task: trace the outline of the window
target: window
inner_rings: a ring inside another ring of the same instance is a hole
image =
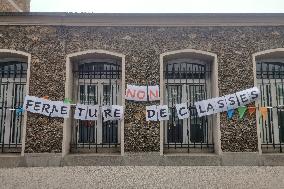
[[[27,72],[27,63],[24,59],[20,58],[0,58],[0,121],[1,125],[0,130],[0,145],[1,152],[21,152],[21,145],[23,118],[23,113],[10,110],[21,107],[23,103],[26,92]]]
[[[195,108],[194,103],[211,97],[211,63],[203,60],[187,58],[176,58],[164,62],[164,103],[168,105],[170,110],[170,117],[169,121],[164,122],[164,152],[170,152],[179,148],[181,152],[184,151],[190,152],[204,150],[212,152],[213,148],[213,134],[212,130],[213,124],[212,116],[202,117],[198,118],[197,112]],[[186,102],[191,115],[189,119],[178,120],[175,104]]]
[[[263,119],[263,117],[261,117],[257,120],[260,127],[262,148],[262,152],[274,152],[272,151],[282,152],[282,145],[284,141],[284,108],[275,108],[278,106],[284,105],[284,59],[263,59],[257,61],[256,66],[256,70],[257,84],[261,92],[261,95],[258,101],[258,106],[269,107],[275,107],[268,109],[268,115],[267,119]]]
[[[78,103],[88,105],[101,105],[99,106],[121,104],[121,65],[121,61],[114,59],[108,59],[85,59],[74,62],[73,73],[73,98],[77,104]],[[120,145],[120,121],[104,121],[102,118],[97,121],[90,121],[74,120],[72,121],[71,140],[71,152],[118,152]]]

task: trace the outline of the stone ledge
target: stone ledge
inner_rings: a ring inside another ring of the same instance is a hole
[[[63,164],[65,166],[74,166],[72,165],[87,166],[91,165],[98,166],[156,166],[203,166],[207,165],[216,166],[220,165],[220,156],[213,154],[196,154],[188,155],[190,154],[183,155],[185,154],[163,155],[162,156],[157,152],[158,153],[154,152],[150,153],[127,153],[123,156],[108,156],[110,155],[104,156],[95,154],[93,155],[77,154],[75,155],[71,154],[64,157]]]
[[[221,157],[217,155],[211,154],[207,154],[205,155],[190,155],[184,156],[186,155],[176,156],[168,156],[168,155],[163,157],[164,162],[164,166],[220,166],[221,164]]]
[[[0,154],[0,168],[8,168],[21,167],[25,167],[26,165],[24,161],[24,157],[19,154],[18,155],[12,154]]]
[[[284,153],[280,154],[276,153],[278,154],[263,154],[260,156],[261,158],[262,165],[267,166],[284,166]]]
[[[74,156],[72,157],[81,156],[86,156],[84,157],[93,156],[99,156],[99,157],[101,156],[108,157],[106,156],[115,157],[119,156],[117,157],[123,156],[119,153],[71,153],[66,156]]]
[[[182,156],[219,156],[215,153],[168,153],[164,154],[164,156],[168,157],[175,156],[179,156],[177,157]]]
[[[223,152],[223,154],[221,156],[221,165],[226,166],[257,166],[261,165],[260,156],[258,152]]]
[[[66,155],[66,156],[62,158],[62,166],[117,166],[122,165],[122,156],[119,155],[115,156],[106,155],[90,154],[91,155],[83,154],[75,154],[77,155],[69,154],[71,155]]]
[[[159,155],[159,153],[127,153],[123,156],[115,154],[69,154],[64,157],[59,154],[52,153],[50,154],[46,153],[40,154],[25,154],[25,156],[10,154],[0,154],[0,168],[27,167],[49,167],[72,166],[284,166],[284,154],[260,154],[253,152],[228,152],[221,155],[213,154],[181,154]]]
[[[26,153],[24,156],[24,160],[27,167],[56,167],[61,166],[62,162],[62,154],[60,153]]]

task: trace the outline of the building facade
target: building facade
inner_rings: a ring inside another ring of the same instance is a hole
[[[284,69],[284,14],[112,14],[36,13],[4,13],[0,14],[1,114],[1,141],[0,152],[1,166],[53,166],[76,165],[283,165],[282,143],[284,142],[284,124],[282,108],[284,97],[283,77]],[[12,109],[22,106],[26,94],[39,97],[48,96],[50,100],[59,101],[69,98],[75,103],[97,105],[111,105],[118,104],[126,107],[123,121],[78,121],[71,117],[67,119],[49,117],[28,112],[18,113]],[[258,111],[253,114],[248,114],[241,120],[236,113],[232,119],[228,119],[226,112],[198,118],[193,102],[238,92],[255,86],[261,90],[261,96],[257,102],[250,104],[259,107],[275,107],[267,110],[267,119],[263,120]],[[124,96],[126,84],[160,86],[160,101],[150,102],[136,102],[125,100]],[[146,105],[165,104],[170,108],[170,121],[146,122],[145,114]],[[189,119],[178,120],[174,104],[186,102],[191,115]]]

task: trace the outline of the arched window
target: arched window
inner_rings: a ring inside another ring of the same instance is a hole
[[[163,104],[168,104],[170,111],[170,117],[169,121],[163,121],[163,152],[214,152],[214,147],[213,124],[216,119],[214,121],[213,116],[198,117],[196,109],[194,105],[195,102],[207,99],[213,97],[212,92],[212,88],[217,80],[212,81],[212,74],[214,59],[213,57],[199,55],[195,53],[188,53],[174,53],[170,55],[165,55],[163,58],[163,80],[161,90],[163,90]],[[190,119],[178,119],[175,104],[186,103],[190,112]]]
[[[261,116],[257,120],[260,128],[261,138],[262,152],[271,152],[275,151],[278,152],[282,152],[282,145],[284,141],[284,111],[281,107],[284,103],[284,58],[275,56],[270,58],[263,57],[257,58],[256,63],[256,72],[257,84],[261,92],[261,95],[258,102],[258,107],[268,107],[268,115],[266,119]]]
[[[13,54],[5,54],[0,52],[0,125],[1,123],[0,132],[0,145],[1,152],[21,152],[23,120],[23,113],[19,111],[15,111],[15,109],[20,108],[24,102],[24,98],[26,94],[27,70],[27,58],[18,57],[18,55],[13,56]]]
[[[104,53],[98,53],[94,52],[76,56],[70,58],[72,69],[72,80],[71,84],[73,88],[68,91],[72,93],[70,96],[75,104],[96,105],[102,106],[115,105],[122,105],[122,58]],[[90,121],[78,120],[71,118],[70,124],[71,126],[70,150],[69,151],[73,153],[96,152],[94,153],[115,152],[120,152],[120,142],[121,122],[116,120],[108,121],[103,120],[102,116],[98,116],[100,117],[98,121]],[[70,115],[74,116],[74,112]]]

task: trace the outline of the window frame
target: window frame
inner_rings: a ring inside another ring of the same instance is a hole
[[[265,145],[278,145],[282,143],[284,147],[284,143],[280,141],[280,130],[278,122],[279,121],[278,110],[274,108],[271,110],[272,121],[271,119],[273,125],[268,128],[270,131],[269,133],[265,127],[264,129],[264,125],[259,123],[258,121],[260,118],[258,114],[257,120],[257,124],[260,129],[260,141],[262,146]],[[284,78],[276,78],[256,78],[257,86],[259,87],[260,91],[262,87],[271,86],[269,87],[271,98],[267,101],[271,102],[268,104],[266,100],[262,105],[261,101],[264,99],[260,99],[259,100],[255,102],[257,107],[266,106],[270,106],[274,107],[278,105],[284,105],[283,103],[277,104],[277,96],[276,91],[279,83],[284,82]],[[281,58],[271,58],[267,59],[263,58],[261,59],[256,61],[256,69],[258,63],[264,63],[269,65],[269,63],[276,63],[283,64],[282,67],[284,67],[284,58],[280,59]],[[263,94],[261,90],[261,98],[262,98],[262,94]],[[258,72],[258,70],[256,70],[256,75]],[[262,131],[266,130],[266,132],[265,133]],[[284,87],[283,83],[281,87]],[[268,123],[266,124],[270,124],[272,123]],[[268,97],[264,98],[265,99]],[[267,139],[268,141],[265,140]],[[271,143],[270,141],[271,138]]]
[[[178,50],[174,51],[166,52],[160,55],[160,94],[161,98],[160,103],[161,105],[165,104],[164,93],[165,88],[164,84],[166,79],[164,76],[164,71],[165,63],[171,61],[169,60],[188,58],[196,60],[211,60],[212,63],[211,68],[211,72],[212,72],[210,80],[211,80],[211,96],[212,98],[217,97],[219,96],[218,79],[218,70],[217,55],[209,52],[192,49],[181,49],[183,50]],[[220,115],[219,113],[212,116],[213,117],[212,122],[213,120],[213,137],[214,151],[217,155],[222,153],[221,147],[221,143],[220,120]],[[160,124],[160,155],[164,155],[164,143],[165,137],[163,121],[161,121]]]
[[[4,58],[7,60],[25,60],[23,61],[27,64],[26,75],[25,80],[26,78],[25,93],[27,96],[29,93],[30,80],[31,64],[31,54],[21,51],[10,49],[0,49],[0,58]],[[21,140],[21,151],[20,155],[23,156],[24,156],[25,152],[26,132],[27,122],[27,112],[24,112],[23,115],[22,131]],[[4,61],[0,61],[0,65],[2,62]]]
[[[125,106],[125,98],[124,100],[125,92],[125,55],[118,53],[108,51],[99,49],[100,50],[90,50],[74,53],[67,55],[66,62],[66,71],[65,94],[65,98],[72,98],[73,80],[73,69],[75,69],[74,64],[79,63],[81,59],[82,61],[84,58],[84,62],[88,59],[96,60],[117,59],[121,62],[121,96],[120,100],[121,102],[121,106]],[[69,117],[71,118],[68,118],[64,119],[63,130],[62,154],[62,156],[64,156],[70,153],[71,133],[70,126],[73,118]],[[120,137],[120,154],[124,156],[124,119],[120,121],[120,133],[118,134]]]
[[[81,94],[81,86],[84,86],[84,92],[85,94],[88,90],[88,86],[95,86],[96,90],[96,94],[98,95],[97,99],[99,99],[95,105],[101,105],[99,106],[108,105],[110,104],[104,102],[104,86],[110,86],[117,84],[117,83],[112,80],[115,80],[116,78],[109,79],[105,78],[93,78],[91,79],[87,78],[87,79],[78,77],[80,78],[75,78],[77,82],[73,83],[73,87],[76,86],[77,92],[74,91],[73,93],[76,97],[73,96],[73,100],[74,99],[76,103],[86,104],[88,100],[83,100],[83,102],[82,102],[80,94]],[[97,136],[96,143],[98,144],[93,144],[89,145],[87,141],[84,145],[84,142],[80,142],[80,137],[77,137],[76,145],[79,147],[87,148],[89,146],[93,147],[97,145],[99,146],[103,143],[103,123],[102,119],[99,119],[96,123],[96,127],[97,131],[96,138]],[[106,65],[108,65],[114,63],[118,63],[111,59],[100,59],[92,58],[94,59],[90,59],[79,61],[74,63],[77,67],[78,76],[85,71],[80,72],[78,67],[82,64],[93,64],[106,63]],[[119,89],[115,95],[119,97],[121,96],[121,77],[121,73],[118,74],[120,74],[120,78],[118,80],[117,78],[118,84],[118,89]],[[117,140],[120,141],[120,130],[121,126],[120,121],[117,121],[117,131],[118,135],[117,136]],[[113,101],[116,101],[113,105],[121,105],[121,98],[118,98]],[[120,72],[123,71],[120,69],[121,67],[121,62],[119,62],[119,67],[118,67]],[[75,127],[74,124],[74,120],[71,127]],[[77,135],[80,135],[79,130],[81,129],[78,129],[78,131]],[[75,124],[80,124],[78,120]],[[115,144],[110,144],[110,146],[115,146]],[[97,80],[94,82],[92,81]]]
[[[284,48],[277,48],[275,49],[270,49],[262,51],[257,52],[252,54],[253,71],[254,77],[254,86],[258,86],[257,71],[257,61],[264,59],[274,59],[284,58]],[[259,125],[258,119],[260,116],[260,115],[259,111],[256,111],[256,122],[257,130],[258,148],[258,153],[261,154],[263,153],[262,147],[261,130],[260,126]],[[258,102],[256,100],[255,104],[256,108],[258,106]],[[275,58],[276,57],[278,58]]]

